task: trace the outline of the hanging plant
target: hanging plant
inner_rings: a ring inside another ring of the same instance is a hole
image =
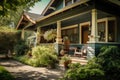
[[[44,40],[45,39],[48,41],[54,40],[56,36],[56,29],[53,29],[46,31],[43,36],[44,36]]]

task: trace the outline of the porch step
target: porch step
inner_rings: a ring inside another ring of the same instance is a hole
[[[70,57],[72,61],[72,63],[80,63],[82,65],[86,65],[88,61],[86,58],[87,57],[76,57],[72,56]],[[59,64],[59,67],[62,69],[64,69],[63,65],[64,66],[63,64]]]
[[[81,58],[79,57],[71,57],[72,61],[72,63],[80,63],[82,65],[86,65],[88,61],[86,58],[82,57]]]

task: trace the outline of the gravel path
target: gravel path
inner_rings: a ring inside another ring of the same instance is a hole
[[[56,79],[61,78],[64,73],[64,70],[59,68],[57,69],[49,69],[41,67],[32,67],[21,63],[17,61],[13,60],[9,59],[11,60],[0,60],[0,65],[4,66],[12,75],[14,75],[16,80],[58,80]]]

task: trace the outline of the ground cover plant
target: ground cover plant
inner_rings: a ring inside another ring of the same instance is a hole
[[[14,80],[14,77],[2,66],[0,66],[0,80]]]

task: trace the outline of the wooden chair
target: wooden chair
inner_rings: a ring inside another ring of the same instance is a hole
[[[74,52],[74,56],[79,55],[81,58],[83,54],[81,50],[81,49],[75,48]]]

